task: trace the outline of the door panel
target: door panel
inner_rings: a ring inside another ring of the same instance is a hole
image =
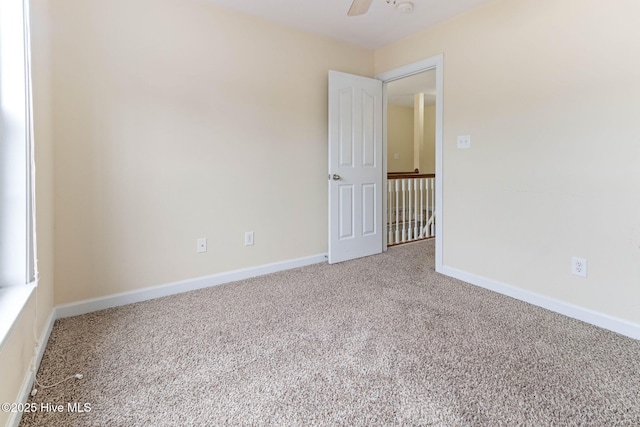
[[[381,141],[376,141],[375,126],[376,115],[375,115],[376,99],[366,92],[361,95],[363,95],[363,103],[362,107],[363,113],[363,126],[362,149],[362,167],[371,167],[375,168],[377,164],[376,153],[376,144],[377,142],[381,144]],[[381,106],[381,98],[377,100]]]
[[[362,203],[363,207],[362,212],[362,235],[365,236],[376,234],[376,217],[375,213],[376,211],[375,207],[376,201],[376,184],[364,184],[362,187]]]
[[[352,133],[353,125],[353,119],[351,106],[353,105],[353,91],[349,89],[340,92],[340,106],[338,120],[339,120],[338,125],[340,130],[339,143],[340,156],[339,163],[339,167],[353,167],[354,142]]]
[[[382,156],[382,81],[333,71],[329,71],[329,262],[334,263],[378,253],[382,251]]]
[[[339,195],[339,239],[341,240],[354,238],[354,204],[353,195],[354,197],[353,185],[341,185],[338,187]]]

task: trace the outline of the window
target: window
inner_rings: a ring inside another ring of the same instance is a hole
[[[0,0],[0,345],[8,333],[34,288],[37,275],[35,263],[34,203],[33,178],[33,148],[31,124],[31,93],[28,14],[28,0]]]

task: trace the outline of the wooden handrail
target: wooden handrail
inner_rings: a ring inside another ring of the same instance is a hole
[[[388,172],[388,174],[404,174],[419,173],[419,169],[417,168],[412,171],[403,172],[405,171],[399,172]]]
[[[395,179],[416,178],[435,178],[436,174],[424,174],[408,172],[389,172],[388,175],[388,179]]]

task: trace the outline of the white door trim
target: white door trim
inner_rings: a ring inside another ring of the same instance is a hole
[[[443,247],[443,240],[442,227],[443,223],[442,206],[443,172],[443,53],[435,56],[379,74],[375,78],[383,81],[383,151],[383,188],[386,189],[387,183],[387,121],[387,101],[386,84],[393,81],[425,71],[436,70],[436,116],[435,125],[436,129],[435,142],[436,204],[436,230],[435,267],[436,271],[442,273],[443,269],[442,251]],[[384,238],[383,247],[385,251],[387,246],[386,232]],[[383,203],[386,207],[386,191],[383,191]],[[383,209],[383,221],[386,225],[386,209]]]

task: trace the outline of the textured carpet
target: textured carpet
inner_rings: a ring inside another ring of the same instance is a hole
[[[22,426],[184,426],[226,425],[327,426],[424,426],[640,426],[640,342],[550,312],[435,273],[433,240],[396,247],[384,254],[331,266],[323,264],[56,321],[37,377],[43,383],[52,383],[77,372],[85,376],[39,392],[29,403],[65,405],[63,412],[41,410],[23,415]],[[66,403],[90,404],[90,412],[72,413]]]

